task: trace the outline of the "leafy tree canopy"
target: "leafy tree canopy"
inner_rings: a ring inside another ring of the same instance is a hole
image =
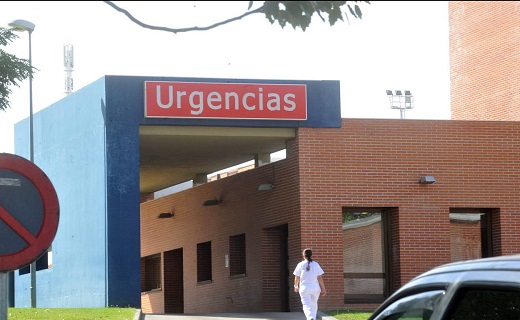
[[[343,21],[344,12],[341,7],[346,6],[353,17],[362,19],[362,12],[360,8],[356,3],[361,2],[369,3],[369,1],[266,1],[263,6],[263,11],[271,24],[278,22],[283,29],[288,22],[295,30],[299,27],[304,31],[309,27],[312,17],[315,13],[325,22],[324,13],[328,16],[328,21],[331,27],[339,20]],[[348,16],[345,12],[345,16],[348,21]],[[251,1],[249,9],[252,5]]]
[[[5,111],[10,105],[9,96],[12,92],[10,86],[14,85],[19,87],[19,82],[20,82],[32,76],[35,68],[32,68],[29,61],[25,59],[20,59],[13,55],[6,52],[2,49],[19,37],[9,29],[0,27],[0,110]]]
[[[304,31],[310,26],[311,20],[314,14],[318,15],[323,22],[328,21],[331,26],[340,21],[348,20],[349,15],[362,20],[362,12],[358,3],[370,4],[370,1],[266,1],[259,7],[252,10],[254,1],[249,1],[247,11],[241,15],[224,20],[205,27],[198,27],[172,28],[147,24],[134,17],[131,13],[115,4],[111,1],[103,1],[116,10],[126,15],[131,21],[144,28],[174,33],[178,33],[194,31],[206,31],[244,18],[253,14],[263,13],[271,24],[277,22],[283,29],[288,23],[295,29],[300,28]],[[348,11],[344,12],[345,6]]]

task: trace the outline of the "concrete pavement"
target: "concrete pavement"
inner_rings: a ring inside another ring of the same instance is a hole
[[[182,319],[191,320],[220,320],[229,319],[238,320],[245,319],[254,320],[252,319],[261,320],[306,320],[303,312],[276,312],[254,313],[227,313],[205,314],[142,314],[140,310],[138,310],[133,320],[184,320]],[[336,320],[336,319],[321,312],[318,312],[318,320]]]

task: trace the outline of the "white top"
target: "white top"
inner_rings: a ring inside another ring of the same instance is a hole
[[[306,290],[321,291],[318,280],[318,276],[325,274],[321,267],[315,260],[310,263],[310,269],[308,272],[306,269],[308,262],[307,260],[303,260],[297,265],[293,273],[293,275],[300,277],[300,287],[299,291],[302,292]]]

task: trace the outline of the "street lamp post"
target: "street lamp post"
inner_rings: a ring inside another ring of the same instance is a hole
[[[20,31],[22,32],[27,31],[29,35],[29,64],[32,70],[32,51],[31,46],[32,44],[31,39],[32,33],[35,28],[35,24],[26,20],[15,20],[8,24],[14,31]],[[29,89],[30,95],[29,99],[30,115],[29,113],[30,119],[30,161],[34,163],[34,152],[33,129],[33,112],[32,89],[32,75],[29,78]],[[30,264],[31,288],[31,307],[36,308],[36,260]]]

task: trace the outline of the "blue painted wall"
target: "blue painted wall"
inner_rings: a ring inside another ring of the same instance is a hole
[[[106,77],[106,107],[104,112],[106,121],[107,193],[107,230],[107,255],[108,259],[107,269],[108,273],[107,282],[108,306],[127,306],[140,307],[141,284],[140,279],[140,236],[139,145],[139,124],[143,115],[143,99],[136,101],[134,97],[134,88],[124,86],[125,81],[121,81],[117,78]],[[142,86],[139,91],[144,91]]]
[[[60,216],[58,228],[52,247],[52,269],[38,271],[36,281],[37,307],[102,307],[106,305],[107,254],[105,249],[107,240],[106,203],[106,167],[104,123],[101,106],[104,100],[104,81],[101,80],[50,106],[34,115],[34,161],[47,175],[55,187],[58,196],[60,208]],[[30,307],[30,274],[20,275],[15,271],[15,307]],[[29,122],[24,120],[15,126],[15,153],[29,159]]]
[[[139,125],[182,125],[260,127],[341,127],[339,81],[315,81],[216,79],[113,76],[105,76],[34,115],[34,145],[35,163],[48,175],[56,190],[60,203],[60,219],[57,233],[52,246],[52,269],[37,271],[37,307],[92,307],[123,306],[140,307],[140,279],[139,158]],[[167,81],[259,83],[287,83],[306,84],[308,95],[308,119],[303,121],[195,119],[144,119],[144,81]],[[15,271],[15,307],[30,307],[30,274],[20,275]],[[29,159],[29,120],[25,119],[15,125],[15,153]]]

